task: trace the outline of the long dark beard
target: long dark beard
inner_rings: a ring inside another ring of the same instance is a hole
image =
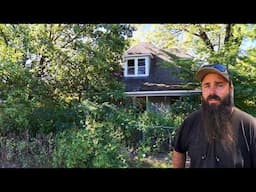
[[[225,150],[232,150],[234,146],[235,142],[235,139],[234,134],[232,129],[231,116],[231,110],[233,106],[233,99],[231,94],[228,94],[222,101],[221,98],[216,95],[208,95],[207,100],[203,99],[202,102],[202,113],[204,129],[205,134],[209,143],[212,143],[215,139],[215,141],[219,141],[223,146]],[[219,105],[214,105],[216,104],[209,105],[207,101],[210,99],[216,99],[220,101],[221,101]]]

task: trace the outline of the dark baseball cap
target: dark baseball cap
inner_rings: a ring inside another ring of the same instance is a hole
[[[201,66],[199,70],[198,70],[196,74],[196,78],[201,82],[206,75],[210,73],[215,73],[220,75],[226,79],[226,80],[230,82],[230,79],[227,68],[225,65],[221,64],[211,64],[209,65],[205,65]]]

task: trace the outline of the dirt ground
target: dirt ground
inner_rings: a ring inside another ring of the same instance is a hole
[[[145,162],[149,163],[153,168],[168,168],[172,167],[171,155],[168,153],[160,153],[152,155],[151,155],[145,158]]]

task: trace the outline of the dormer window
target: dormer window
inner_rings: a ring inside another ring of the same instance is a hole
[[[127,58],[125,64],[124,76],[127,77],[139,77],[148,76],[149,74],[149,57],[135,57],[133,58]]]
[[[144,59],[138,59],[138,75],[145,75],[146,73],[146,60]]]
[[[127,66],[128,70],[127,71],[127,75],[135,75],[135,60],[134,59],[130,59],[128,60],[127,61]]]

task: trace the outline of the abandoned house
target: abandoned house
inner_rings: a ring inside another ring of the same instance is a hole
[[[133,104],[135,107],[139,107],[145,110],[157,110],[163,107],[167,107],[176,100],[183,96],[186,96],[195,94],[199,94],[202,92],[198,89],[188,89],[185,85],[190,82],[183,80],[179,77],[180,69],[175,62],[179,60],[188,60],[193,59],[190,55],[176,48],[171,49],[167,50],[160,49],[150,43],[141,43],[132,47],[131,47],[124,53],[123,58],[123,80],[125,87],[126,95],[132,97]]]

